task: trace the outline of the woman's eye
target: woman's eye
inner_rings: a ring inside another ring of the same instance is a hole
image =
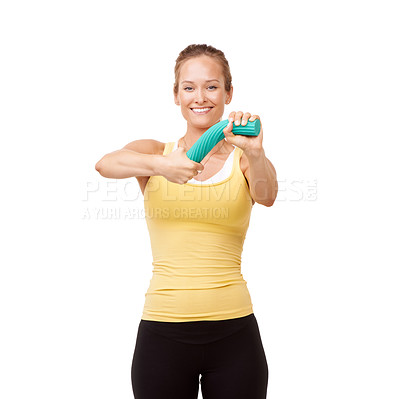
[[[186,87],[182,90],[187,91],[192,91],[193,88],[188,86],[189,87]],[[215,89],[218,87],[214,86],[208,86],[209,89]]]

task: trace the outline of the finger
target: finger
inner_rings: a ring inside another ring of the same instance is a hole
[[[236,111],[235,120],[235,124],[236,126],[240,125],[240,121],[243,115],[243,112],[242,111],[238,111],[237,113]]]
[[[247,112],[243,115],[242,119],[242,123],[240,123],[244,126],[246,125],[248,120],[251,116],[252,115],[248,112]]]
[[[234,121],[236,112],[234,111],[232,111],[229,115],[228,119],[230,119],[228,120],[232,122]]]
[[[196,163],[198,162],[194,163],[196,164],[195,166],[195,170],[200,171],[202,171],[204,169],[204,165],[200,163]]]
[[[223,130],[223,133],[227,136],[233,135],[232,131],[233,127],[233,124],[230,120],[227,125]]]
[[[259,119],[261,118],[257,115],[252,115],[249,120],[252,121],[254,121],[255,119]]]
[[[233,122],[230,120],[229,120],[227,125],[226,126],[223,130],[223,132],[227,132],[232,131],[233,126]]]

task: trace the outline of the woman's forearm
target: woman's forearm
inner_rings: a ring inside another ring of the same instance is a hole
[[[271,207],[277,197],[278,189],[277,177],[275,169],[270,161],[266,157],[263,149],[259,151],[251,153],[245,153],[249,161],[250,189],[253,199],[257,202]]]
[[[161,175],[165,161],[165,156],[161,155],[145,154],[126,149],[121,149],[107,154],[97,162],[95,168],[103,177],[119,179],[140,176],[150,176]]]

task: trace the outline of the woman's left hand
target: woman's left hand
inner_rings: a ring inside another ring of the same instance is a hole
[[[240,111],[237,112],[233,111],[229,114],[229,122],[227,126],[222,130],[228,143],[232,144],[242,149],[246,153],[257,152],[263,149],[262,145],[263,135],[263,131],[261,121],[259,115],[252,115],[248,112],[244,113]],[[248,136],[236,134],[232,133],[233,123],[235,123],[235,126],[241,125],[245,126],[248,121],[253,121],[259,118],[261,127],[260,132],[258,136]]]

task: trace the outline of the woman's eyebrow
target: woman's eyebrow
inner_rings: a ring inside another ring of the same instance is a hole
[[[215,81],[219,82],[219,80],[217,79],[213,79],[209,80],[206,80],[206,82],[210,82]],[[194,83],[193,81],[185,80],[180,83]]]

